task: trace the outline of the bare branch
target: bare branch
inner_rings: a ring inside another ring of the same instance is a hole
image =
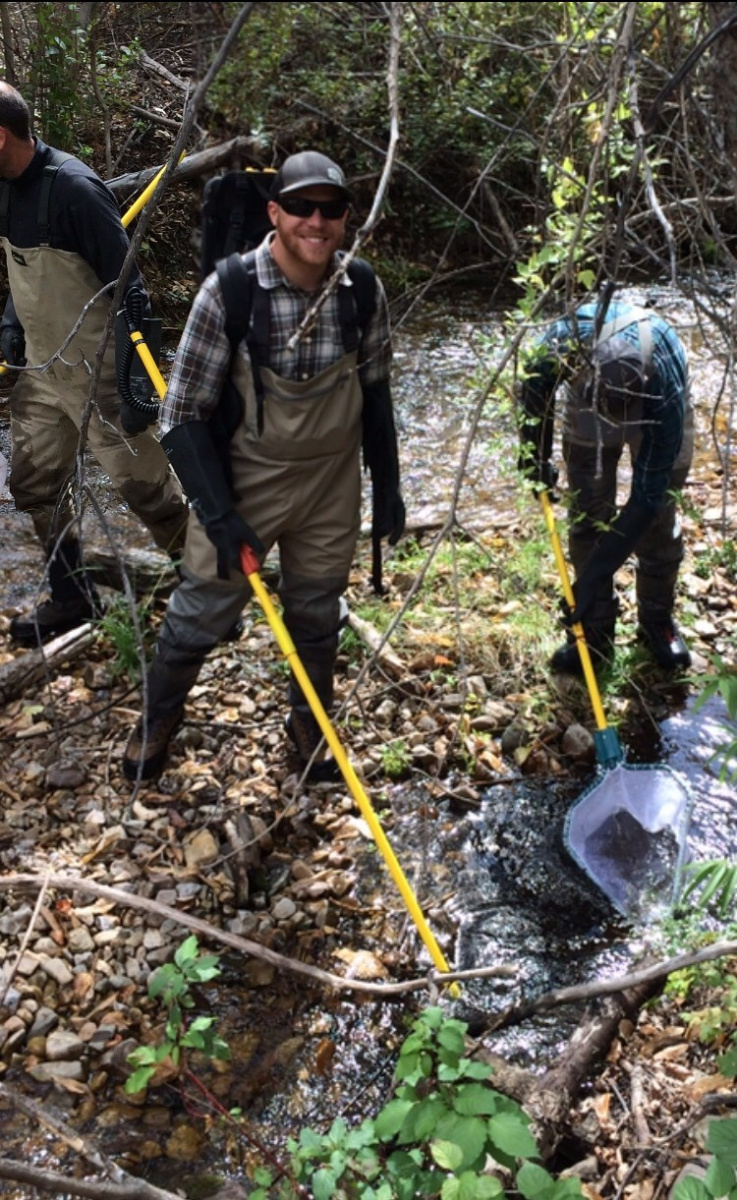
[[[379,220],[384,203],[389,181],[393,170],[399,135],[398,85],[399,54],[402,11],[402,4],[395,1],[388,5],[390,28],[389,62],[387,80],[390,120],[390,138],[381,177],[368,217],[357,233],[352,245],[326,287],[306,313],[300,325],[287,342],[287,349],[293,349],[313,323],[316,316],[336,289],[361,247],[371,234]]]

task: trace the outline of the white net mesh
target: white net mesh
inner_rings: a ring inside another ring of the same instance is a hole
[[[621,763],[603,774],[573,806],[567,817],[564,836],[569,852],[621,913],[628,917],[645,920],[665,913],[675,900],[679,886],[681,869],[686,855],[690,802],[689,790],[678,776],[667,767],[629,766]]]

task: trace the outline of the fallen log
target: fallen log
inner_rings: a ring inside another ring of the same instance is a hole
[[[86,566],[93,575],[97,585],[125,592],[124,574],[136,598],[167,597],[178,583],[178,576],[172,562],[166,555],[145,549],[127,548],[123,551],[114,551],[106,547],[88,546],[85,553]]]
[[[382,635],[379,630],[368,621],[350,611],[348,619],[348,625],[360,638],[375,657],[380,666],[395,678],[399,678],[407,674],[407,669],[405,665],[387,642],[382,643]]]
[[[188,156],[174,169],[170,177],[170,184],[192,180],[208,172],[217,170],[223,166],[235,167],[245,164],[258,166],[258,142],[252,137],[238,136],[226,142]],[[146,186],[158,172],[163,164],[159,163],[151,168],[117,177],[106,181],[106,185],[115,195],[141,189]]]
[[[91,646],[96,636],[92,624],[86,623],[62,635],[50,642],[45,647],[30,650],[0,667],[0,704],[6,704],[19,696],[28,688],[44,680],[62,666],[76,659]]]

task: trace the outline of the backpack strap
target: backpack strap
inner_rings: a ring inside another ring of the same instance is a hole
[[[338,302],[343,341],[346,354],[357,349],[360,335],[364,332],[376,309],[376,279],[374,270],[366,260],[356,258],[350,264],[347,273],[352,283],[352,288],[339,288]]]
[[[50,160],[43,169],[41,189],[38,212],[38,245],[49,245],[50,204],[52,184],[59,168],[63,163],[74,156],[51,147]],[[5,181],[0,189],[0,237],[8,237],[9,227],[9,213],[11,185]]]
[[[231,347],[231,364],[239,345],[243,340],[247,341],[251,361],[257,407],[257,426],[259,434],[263,431],[263,407],[264,391],[260,368],[268,362],[269,325],[269,296],[257,283],[254,252],[250,252],[244,256],[236,252],[216,262],[216,269],[223,297],[225,317],[225,331]]]
[[[65,152],[52,148],[50,162],[44,166],[39,200],[38,217],[38,244],[47,247],[50,243],[50,206],[52,186],[57,173],[61,165],[74,156]]]
[[[632,325],[637,324],[639,341],[645,367],[646,379],[652,375],[653,365],[653,344],[650,323],[653,315],[652,311],[641,306],[632,306],[625,315],[607,321],[601,329],[597,345]]]

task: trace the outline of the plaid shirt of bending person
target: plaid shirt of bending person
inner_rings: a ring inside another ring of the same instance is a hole
[[[217,275],[213,273],[205,280],[196,297],[177,350],[160,417],[161,433],[187,421],[208,419],[215,409],[230,366],[231,350],[225,331],[224,303]],[[291,380],[309,380],[344,355],[337,291],[332,294],[317,316],[314,327],[290,351],[286,346],[317,296],[292,285],[280,271],[269,250],[273,234],[254,251],[258,284],[269,292],[270,306],[269,341],[269,366],[277,376]],[[388,310],[384,288],[376,277],[376,308],[365,329],[359,333],[358,359],[361,382],[369,385],[388,379],[391,365],[391,349]],[[348,276],[344,274],[339,286],[353,286]],[[242,341],[237,352],[248,356],[247,346]],[[333,269],[339,266],[342,255],[336,254]]]

